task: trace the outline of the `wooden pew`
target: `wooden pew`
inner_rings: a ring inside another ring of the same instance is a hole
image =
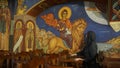
[[[104,57],[103,66],[103,68],[120,68],[120,57],[118,56],[119,57],[114,57],[110,56],[112,57]]]

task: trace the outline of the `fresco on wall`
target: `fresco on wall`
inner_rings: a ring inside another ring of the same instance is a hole
[[[106,12],[108,11],[104,11],[104,13],[98,9],[95,3],[93,2],[84,2],[85,7],[85,11],[90,19],[97,23],[104,25],[108,25],[108,19],[107,21],[108,17],[107,19],[107,13]],[[105,5],[105,7],[106,7],[106,6]]]
[[[24,0],[18,0],[17,10],[16,15],[23,15],[25,12],[27,8],[28,7],[23,4],[24,2]]]
[[[85,23],[84,19],[79,19],[77,20],[72,24],[71,29],[71,34],[66,35],[68,34],[66,33],[67,31],[61,35],[59,36],[61,37],[55,36],[54,36],[50,38],[48,38],[49,39],[48,42],[49,42],[47,46],[48,46],[47,54],[48,53],[55,53],[59,52],[60,49],[65,50],[69,50],[73,53],[77,51],[79,48],[79,47],[83,46],[81,45],[82,43],[84,34],[83,34],[86,27],[86,21]],[[44,35],[43,37],[45,37]],[[46,39],[47,41],[47,37]],[[44,43],[44,40],[43,41]],[[41,45],[42,47],[42,44]],[[72,45],[69,45],[70,44]]]
[[[87,24],[85,20],[81,18],[80,19],[76,19],[73,23],[71,23],[70,18],[72,14],[72,9],[71,11],[70,7],[66,6],[63,6],[58,12],[59,19],[55,19],[54,15],[53,13],[49,13],[41,16],[41,18],[45,21],[45,25],[46,24],[51,27],[52,27],[58,31],[59,33],[60,31],[60,35],[59,37],[57,36],[52,37],[54,38],[49,39],[49,41],[48,46],[49,44],[48,49],[46,52],[49,53],[54,53],[59,51],[60,49],[65,50],[66,50],[66,49],[71,51],[72,52],[76,52],[79,48],[80,47],[81,47],[82,42],[84,34],[83,34],[85,30],[85,29],[87,26]]]
[[[0,32],[0,39],[4,39],[4,40],[0,40],[0,45],[1,49],[7,49],[8,47],[9,34],[9,30],[10,24],[13,29],[14,34],[12,35],[14,38],[13,42],[14,44],[12,50],[13,48],[13,52],[17,52],[34,50],[35,48],[38,49],[43,49],[45,53],[57,53],[63,50],[68,50],[72,53],[76,52],[78,49],[83,47],[84,39],[84,35],[89,31],[94,31],[96,34],[96,42],[105,43],[107,43],[105,42],[112,44],[113,40],[112,42],[111,39],[114,40],[115,37],[115,40],[119,40],[119,37],[120,33],[118,30],[117,32],[115,31],[109,26],[106,13],[101,12],[96,6],[94,2],[83,2],[83,1],[75,3],[76,2],[69,3],[53,6],[52,7],[45,10],[40,14],[36,17],[36,22],[34,21],[32,17],[31,18],[25,14],[26,9],[31,9],[31,8],[34,4],[39,2],[39,0],[31,0],[33,1],[25,0],[19,0],[18,4],[17,8],[17,13],[15,17],[15,23],[7,23],[10,19],[5,19],[6,23],[4,23],[2,24],[6,27],[1,26],[0,29],[5,28],[5,29]],[[4,12],[3,15],[3,16],[6,15],[10,16],[8,12],[7,14],[7,9],[4,15]],[[0,8],[0,13],[2,13],[1,10],[3,8]],[[5,39],[7,41],[3,43],[3,42]],[[3,44],[7,46],[2,46]],[[1,18],[2,15],[0,15]],[[1,22],[3,21],[1,20],[0,20]],[[14,27],[12,27],[13,26],[14,24]],[[18,15],[18,19],[17,17]],[[12,30],[11,28],[11,32]],[[5,34],[4,32],[5,30]],[[106,41],[110,41],[108,42]],[[19,17],[20,16],[22,17]],[[20,18],[22,19],[19,19]],[[16,20],[17,19],[19,20]]]
[[[113,56],[111,57],[119,57],[120,55],[120,36],[116,37],[106,42],[106,43],[114,45],[112,46],[113,47],[104,52],[105,56],[109,57]]]
[[[22,20],[17,20],[14,27],[14,45],[17,43],[21,35],[22,36],[23,36],[23,32],[24,26],[23,28],[24,25]],[[21,41],[19,47],[18,47],[16,52],[21,52],[22,47],[23,43],[23,41]]]
[[[77,52],[75,51],[79,50],[77,49],[83,47],[79,44],[82,44],[82,40],[85,39],[81,37],[83,37],[86,32],[91,30],[95,32],[97,36],[97,42],[105,42],[115,37],[119,36],[119,33],[114,32],[112,28],[110,27],[109,27],[107,19],[105,14],[103,13],[94,5],[90,5],[95,3],[87,2],[82,2],[78,3],[68,4],[59,5],[52,7],[48,9],[43,12],[37,17],[36,22],[38,27],[46,32],[48,31],[52,32],[55,36],[55,37],[53,35],[54,42],[53,43],[51,39],[50,38],[50,42],[47,47],[46,52],[51,53],[57,52],[62,49],[66,49],[66,48],[72,52]],[[61,44],[61,46],[57,45],[55,45],[57,41],[54,38],[58,38],[62,39],[63,42],[59,44]],[[80,21],[82,22],[80,26],[77,26],[80,27],[80,31],[76,30],[78,29],[76,25],[74,28],[75,23]],[[64,47],[62,46],[64,43]],[[58,46],[59,48],[56,47]],[[81,38],[79,38],[80,36]],[[76,36],[73,36],[74,35]]]
[[[32,21],[28,21],[26,24],[26,29],[27,27],[25,35],[25,45],[26,51],[34,50],[33,49],[34,44],[35,46],[35,26],[33,22]]]
[[[71,36],[72,25],[69,19],[71,15],[71,9],[68,7],[66,6],[60,9],[58,14],[59,16],[59,20],[55,19],[54,15],[52,13],[46,14],[48,15],[41,16],[42,20],[43,18],[46,23],[47,24],[52,27],[59,31],[60,33],[60,37],[66,41],[70,48],[72,47],[72,42],[71,44],[72,40],[72,34]]]
[[[95,30],[94,30],[92,26],[90,26],[93,24],[97,26],[99,24],[108,25],[107,24],[109,23],[105,22],[108,21],[106,19],[102,17],[102,14],[100,18],[106,20],[107,21],[100,22],[99,23],[99,19],[97,16],[96,19],[98,19],[96,22],[90,19],[90,17],[88,17],[88,15],[89,13],[90,15],[89,11],[90,12],[90,10],[88,10],[89,12],[88,13],[87,15],[86,13],[87,11],[86,9],[85,11],[85,7],[88,7],[86,6],[84,7],[84,2],[80,2],[81,3],[75,4],[69,4],[56,6],[53,8],[49,8],[51,9],[47,10],[39,15],[43,16],[48,14],[49,16],[51,12],[52,14],[51,13],[51,17],[53,13],[55,15],[53,15],[56,20],[60,20],[59,15],[58,16],[59,11],[63,6],[67,6],[72,10],[72,14],[70,18],[69,19],[72,24],[73,22],[73,21],[80,18],[83,18],[90,23],[87,23],[91,25],[89,25],[88,25],[88,29],[86,30],[92,30],[97,31]],[[39,18],[37,18],[37,25],[41,28],[45,28],[43,29],[49,30],[56,34],[58,36],[60,36],[60,33],[57,31],[59,30],[53,29],[54,28],[45,24],[47,23],[43,23],[45,22]],[[100,29],[103,30],[103,28],[101,28],[93,27],[96,29]],[[93,10],[97,8],[94,7],[90,9],[92,9],[91,11],[92,12],[92,10]],[[99,12],[99,16],[101,12],[99,10],[98,14]],[[89,3],[87,2],[85,2],[85,3]],[[100,25],[101,27],[103,26],[101,25]],[[98,24],[96,24],[97,22]]]
[[[2,5],[1,7],[0,5],[0,49],[7,50],[9,49],[9,30],[10,32],[9,28],[10,30],[10,24],[11,16],[9,8],[6,6],[9,4],[7,4],[3,2],[3,4],[1,1]]]

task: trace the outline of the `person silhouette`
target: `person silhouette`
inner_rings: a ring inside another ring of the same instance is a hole
[[[78,52],[77,55],[79,56],[83,56],[84,57],[83,68],[97,68],[98,67],[96,63],[97,50],[98,48],[97,49],[96,39],[95,41],[96,37],[95,32],[91,31],[88,31],[86,35],[85,36],[85,45],[82,51]]]

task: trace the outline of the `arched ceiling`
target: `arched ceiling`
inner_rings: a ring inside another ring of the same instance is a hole
[[[46,9],[56,5],[68,3],[73,2],[87,1],[90,1],[98,3],[103,3],[101,4],[106,5],[108,1],[109,0],[58,0],[60,1],[56,0],[41,0],[41,1],[32,6],[31,8],[26,11],[26,14],[34,17],[38,16],[40,13]]]

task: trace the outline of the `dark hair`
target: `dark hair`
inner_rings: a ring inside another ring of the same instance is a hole
[[[64,13],[68,14],[67,10],[65,8],[62,12],[62,15]]]

